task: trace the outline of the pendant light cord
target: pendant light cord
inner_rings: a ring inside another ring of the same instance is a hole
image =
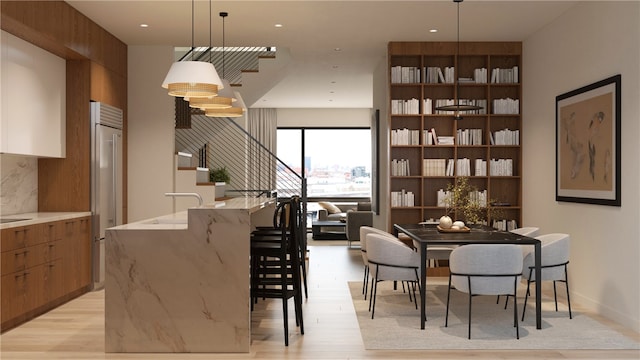
[[[455,103],[456,103],[458,109],[456,112],[456,118],[460,118],[460,112],[459,107],[460,109],[459,94],[459,68],[460,62],[459,64],[460,48],[460,3],[462,0],[457,3],[457,41],[456,60],[456,64],[457,64],[455,73],[456,77],[455,82],[456,80],[456,93],[455,95],[456,99]]]
[[[225,76],[225,26],[225,19],[228,14],[227,12],[220,12],[219,14],[222,18],[222,25],[223,23],[222,30],[222,77],[224,80]]]
[[[194,32],[195,34],[194,27],[194,0],[192,0],[192,20],[191,18],[192,26],[192,34],[191,32],[192,41],[191,45],[192,60],[194,60],[194,48],[195,50],[194,41]]]

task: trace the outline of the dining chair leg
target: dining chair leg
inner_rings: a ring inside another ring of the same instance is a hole
[[[373,299],[373,306],[371,310],[372,316],[371,314],[371,319],[374,319],[375,308],[377,292],[377,283],[378,285],[377,276],[376,278],[372,284],[373,288],[372,301]]]
[[[517,292],[518,278],[516,277],[515,276],[514,285],[514,325],[516,328],[516,334],[518,340],[519,338],[519,326],[518,321],[517,302]],[[510,296],[507,296],[507,300],[508,298]]]
[[[567,266],[565,263],[565,282],[567,297],[568,307],[570,318],[571,320],[572,318],[572,313],[571,309],[569,292],[568,277],[567,270]]]
[[[362,292],[364,296],[365,301],[366,300],[368,287],[368,265],[366,265],[364,266],[364,270],[363,287]]]
[[[468,299],[468,339],[471,339],[471,320],[472,302],[472,295],[471,282],[471,278],[472,277],[468,276],[468,284],[469,288]]]
[[[446,309],[445,322],[445,327],[449,326],[448,325],[449,304],[450,300],[451,284],[451,274],[449,274],[449,280],[448,285]]]

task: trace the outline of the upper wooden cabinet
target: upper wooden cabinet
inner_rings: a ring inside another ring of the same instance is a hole
[[[5,153],[60,158],[65,157],[66,85],[66,60],[44,50],[6,32],[2,31],[0,71],[2,94],[1,99],[0,152]]]
[[[462,42],[458,45],[454,42],[390,42],[388,47],[389,82],[390,176],[390,209],[389,223],[414,223],[437,218],[445,214],[445,207],[438,200],[438,192],[457,182],[463,176],[486,197],[487,204],[493,202],[498,212],[485,214],[484,219],[489,225],[513,227],[521,224],[522,193],[521,120],[522,94],[522,46],[520,42]],[[453,113],[434,110],[438,106],[452,102],[457,97],[460,101],[482,106],[482,110],[462,114],[462,119],[456,120]],[[465,220],[461,211],[455,211],[453,215],[456,219]]]

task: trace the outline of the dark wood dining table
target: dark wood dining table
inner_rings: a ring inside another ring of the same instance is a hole
[[[419,252],[421,257],[420,274],[420,289],[421,329],[425,329],[426,313],[425,297],[426,293],[427,275],[427,247],[435,245],[456,245],[479,244],[504,244],[527,245],[534,246],[535,258],[535,278],[540,280],[541,274],[541,244],[540,240],[505,231],[501,231],[485,225],[469,225],[470,232],[442,232],[438,230],[436,224],[394,224],[394,232],[397,237],[399,233],[404,233],[412,239],[417,246]],[[536,320],[536,328],[541,330],[541,281],[535,281],[535,288]]]

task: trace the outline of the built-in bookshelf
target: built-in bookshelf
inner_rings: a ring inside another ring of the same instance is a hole
[[[485,222],[503,230],[521,225],[522,214],[522,176],[521,126],[522,90],[521,84],[522,48],[521,42],[461,42],[458,47],[457,42],[390,42],[388,46],[390,107],[388,116],[390,133],[390,200],[389,225],[396,223],[415,223],[431,219],[437,219],[446,212],[442,199],[449,184],[454,184],[462,176],[468,177],[470,184],[477,188],[478,193],[473,195],[489,206],[493,205],[498,211],[486,211]],[[462,103],[482,106],[481,110],[462,112],[462,120],[455,120],[453,112],[437,111],[435,107],[453,103],[456,98]],[[465,220],[459,211],[453,214],[456,219]]]

